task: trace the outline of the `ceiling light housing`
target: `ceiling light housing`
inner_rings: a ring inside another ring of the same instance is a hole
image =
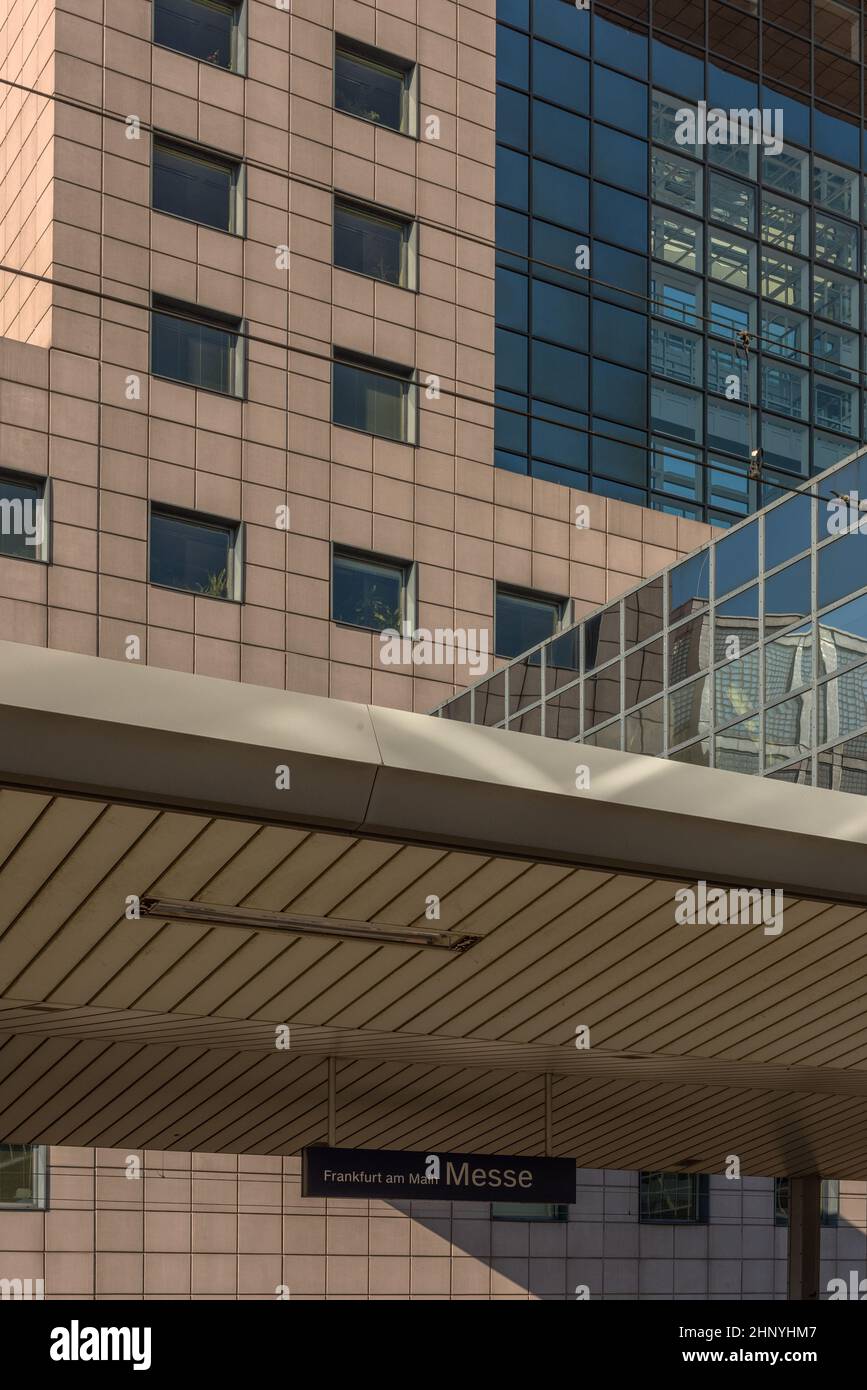
[[[399,927],[383,923],[324,917],[319,917],[146,896],[139,901],[142,918],[262,931],[371,942],[462,953],[472,947],[480,938],[465,934],[457,935],[447,929],[433,925],[422,927]]]

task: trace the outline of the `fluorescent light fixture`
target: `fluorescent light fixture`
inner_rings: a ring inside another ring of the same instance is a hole
[[[452,934],[448,929],[434,926],[421,928],[392,926],[387,924],[346,919],[309,916],[170,899],[143,897],[140,904],[142,917],[252,930],[366,941],[376,944],[393,944],[419,948],[432,948],[454,952],[466,951],[478,941],[478,937]]]

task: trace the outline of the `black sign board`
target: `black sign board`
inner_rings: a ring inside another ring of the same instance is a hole
[[[302,1150],[302,1196],[473,1201],[574,1203],[576,1195],[576,1160],[566,1159],[449,1153],[347,1149],[313,1146]]]

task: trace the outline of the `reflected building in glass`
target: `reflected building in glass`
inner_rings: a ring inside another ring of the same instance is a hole
[[[731,528],[727,533],[517,659],[435,711],[441,717],[867,795],[867,488],[867,454],[864,450]]]
[[[863,15],[858,5],[839,0],[636,0],[579,10],[571,0],[498,0],[497,465],[724,527],[852,452],[864,439],[864,258]],[[765,112],[765,137],[737,144],[737,121],[714,127],[721,144],[701,140],[703,105],[714,110]],[[762,450],[763,482],[749,479],[749,455]]]

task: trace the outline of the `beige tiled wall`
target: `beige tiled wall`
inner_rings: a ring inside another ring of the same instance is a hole
[[[781,1299],[786,1292],[786,1231],[774,1225],[772,1180],[711,1178],[708,1226],[643,1225],[637,1221],[637,1173],[578,1169],[577,1199],[565,1224],[491,1220],[488,1204],[404,1203],[302,1199],[299,1159],[167,1153],[123,1154],[117,1150],[52,1149],[48,1212],[0,1212],[0,1278],[44,1279],[45,1298],[196,1299],[276,1298],[282,1285],[291,1299],[575,1299],[578,1286],[587,1286],[590,1299]],[[864,1184],[841,1184],[840,1225],[822,1231],[821,1289],[833,1278],[867,1274],[867,1197]],[[129,1157],[143,1159],[142,1176],[132,1180],[125,1175]]]
[[[55,0],[5,0],[0,12],[0,147],[0,263],[39,276],[52,275],[52,223],[56,192],[54,185],[56,148],[54,103],[34,93],[52,92],[55,69]],[[36,280],[0,271],[0,335],[46,346],[51,342],[51,290]]]

